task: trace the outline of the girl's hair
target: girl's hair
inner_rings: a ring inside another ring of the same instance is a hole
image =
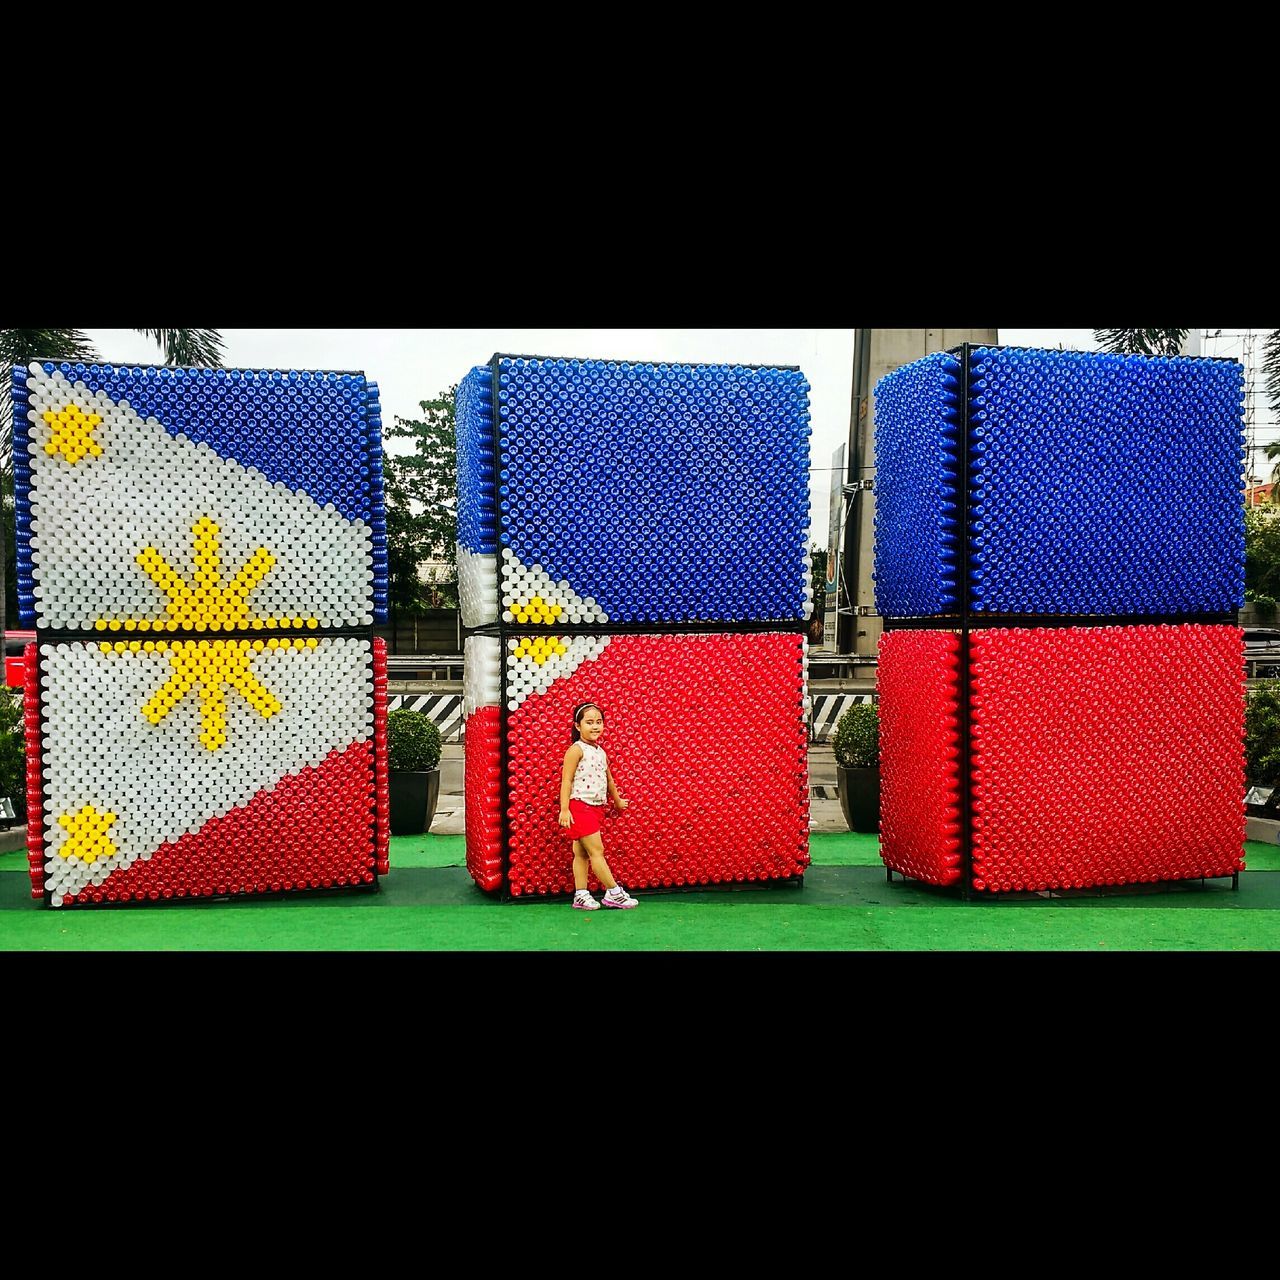
[[[572,741],[575,742],[579,741],[580,737],[578,726],[587,710],[593,708],[600,711],[603,719],[603,711],[595,702],[585,702],[574,708],[574,727],[572,735]]]

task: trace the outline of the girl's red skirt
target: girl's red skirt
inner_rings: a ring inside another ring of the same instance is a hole
[[[569,828],[559,828],[567,838],[574,840],[600,832],[605,809],[604,805],[596,806],[572,798],[569,802],[569,808],[573,821]]]

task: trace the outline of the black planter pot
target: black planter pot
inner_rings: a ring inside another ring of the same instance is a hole
[[[880,810],[880,767],[851,769],[837,765],[840,802],[845,819],[851,831],[862,833],[878,833]]]
[[[423,772],[389,772],[390,805],[390,831],[392,835],[405,835],[422,834],[429,830],[435,814],[439,795],[440,773],[439,768]]]

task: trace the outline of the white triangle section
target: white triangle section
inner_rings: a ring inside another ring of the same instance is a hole
[[[174,673],[166,654],[135,651],[103,653],[97,643],[41,645],[45,787],[44,820],[46,888],[57,898],[103,882],[115,867],[149,858],[162,843],[199,830],[205,823],[243,805],[284,778],[322,763],[331,751],[373,736],[372,666],[369,642],[352,638],[324,638],[313,648],[253,652],[248,664],[253,677],[283,705],[266,718],[234,688],[224,686],[226,743],[214,751],[200,743],[199,687],[191,688],[156,725],[148,722],[141,709]],[[118,851],[110,858],[87,863],[60,856],[70,833],[57,820],[88,807],[118,815],[106,834]]]
[[[363,520],[348,520],[333,508],[218,453],[208,445],[170,434],[153,416],[144,420],[124,401],[117,402],[57,373],[30,376],[31,549],[34,568],[37,626],[90,630],[98,618],[164,618],[169,597],[137,563],[138,553],[153,546],[185,584],[195,583],[194,526],[203,518],[218,525],[222,583],[227,586],[263,547],[275,560],[247,597],[250,618],[313,616],[321,626],[372,626],[371,530]],[[72,404],[103,419],[91,434],[102,450],[72,462],[61,453],[46,451],[55,441],[46,413],[56,415]]]
[[[527,698],[545,692],[556,680],[568,677],[585,663],[598,659],[610,642],[609,637],[559,637],[553,635],[507,640],[507,706],[514,712]]]
[[[509,547],[502,550],[503,600],[503,621],[517,625],[536,624],[556,625],[608,622],[608,615],[592,597],[582,597],[571,589],[566,581],[553,579],[538,563],[527,567]]]
[[[501,697],[501,644],[498,638],[489,636],[471,636],[466,639],[464,646],[464,720],[481,707],[499,705]]]
[[[497,621],[499,613],[497,591],[497,556],[492,553],[484,554],[475,552],[458,542],[457,557],[459,599],[462,624],[470,629]]]

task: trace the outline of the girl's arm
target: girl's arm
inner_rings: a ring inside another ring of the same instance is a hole
[[[577,766],[583,755],[582,748],[574,742],[567,750],[562,770],[559,804],[560,809],[559,818],[559,825],[568,829],[572,824],[572,816],[569,806],[570,793]]]
[[[629,802],[621,797],[610,769],[606,768],[606,773],[609,796],[616,807],[620,810],[622,810],[628,807]]]

